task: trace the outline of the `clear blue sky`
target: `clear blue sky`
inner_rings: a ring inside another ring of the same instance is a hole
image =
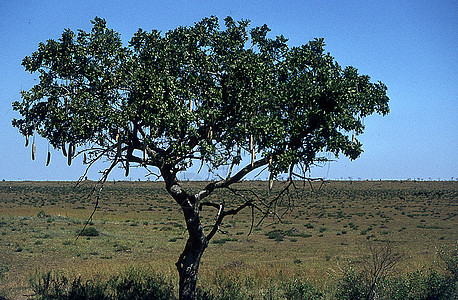
[[[272,36],[283,34],[292,46],[304,44],[316,37],[323,37],[327,44],[326,48],[342,66],[352,65],[376,81],[380,80],[388,86],[391,112],[387,117],[373,116],[365,119],[366,131],[360,138],[365,151],[360,158],[352,162],[344,158],[321,168],[313,169],[311,175],[335,179],[347,178],[376,179],[403,179],[414,178],[449,179],[458,177],[458,1],[389,1],[308,1],[250,1],[246,0],[216,1],[117,1],[100,1],[0,0],[0,180],[76,180],[84,171],[81,161],[76,159],[70,168],[60,152],[52,149],[52,164],[45,168],[47,141],[37,138],[37,159],[31,161],[31,148],[24,148],[24,139],[11,124],[11,119],[19,116],[11,109],[11,103],[19,98],[20,89],[30,89],[34,83],[33,76],[25,72],[21,64],[21,59],[36,50],[39,42],[59,38],[64,28],[91,30],[91,20],[98,16],[106,19],[108,26],[121,33],[123,40],[126,44],[138,28],[146,30],[157,29],[165,31],[181,25],[190,25],[206,16],[217,15],[221,20],[229,14],[235,19],[250,19],[253,26],[268,25],[272,30]],[[144,179],[145,171],[133,170],[128,180]],[[205,179],[207,174],[187,174],[188,179]],[[114,172],[110,179],[125,179],[120,170]],[[95,168],[89,175],[89,179],[99,179]]]

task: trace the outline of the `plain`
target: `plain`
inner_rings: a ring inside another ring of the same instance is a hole
[[[458,239],[458,181],[327,181],[321,187],[321,182],[296,182],[289,197],[283,197],[277,204],[277,211],[263,220],[260,225],[256,226],[263,216],[256,213],[253,220],[251,210],[246,210],[227,220],[212,241],[204,256],[200,271],[199,286],[212,287],[219,278],[231,276],[250,282],[253,289],[260,288],[267,282],[288,280],[296,278],[306,279],[319,286],[327,286],[347,268],[361,268],[369,253],[369,246],[375,243],[389,242],[396,251],[404,254],[404,258],[396,267],[396,273],[412,272],[423,268],[441,268],[436,253],[441,246],[455,246]],[[148,266],[172,280],[177,277],[174,264],[182,250],[187,237],[180,209],[166,193],[163,182],[142,181],[107,182],[104,187],[98,208],[84,233],[77,239],[95,205],[95,197],[89,197],[94,182],[84,181],[76,188],[74,182],[5,182],[0,182],[0,293],[16,298],[31,294],[29,279],[35,275],[52,270],[75,277],[92,278],[107,277],[128,266]],[[241,191],[253,190],[257,197],[266,198],[272,197],[287,183],[275,182],[273,191],[268,192],[268,181],[244,181],[235,187]],[[236,203],[241,200],[233,192],[225,190],[212,197]],[[217,212],[207,207],[202,213],[209,226]],[[206,182],[183,182],[187,189],[196,191]]]

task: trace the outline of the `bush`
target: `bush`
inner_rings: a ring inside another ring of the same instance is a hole
[[[80,236],[99,236],[100,233],[99,232],[95,227],[87,227],[83,230],[81,231]]]
[[[117,275],[113,276],[106,281],[92,280],[82,280],[81,277],[70,279],[64,275],[60,275],[50,272],[41,275],[31,279],[32,288],[35,294],[34,298],[40,300],[69,300],[78,299],[107,300],[119,300],[130,299],[134,300],[151,299],[165,300],[168,299],[174,299],[173,285],[162,277],[151,270],[142,270],[134,268],[129,268]]]
[[[49,300],[53,299],[58,300],[83,299],[109,299],[104,292],[106,289],[106,284],[99,282],[90,281],[82,282],[80,277],[71,280],[64,275],[58,275],[51,272],[47,272],[31,279],[31,283],[32,289],[35,293],[34,298],[40,300]]]
[[[454,277],[440,274],[435,270],[411,272],[405,276],[389,277],[380,280],[374,290],[371,289],[363,273],[358,273],[350,269],[344,275],[337,286],[337,291],[333,299],[379,299],[402,300],[406,299],[427,300],[437,300],[456,299],[456,295],[457,283]]]
[[[284,233],[282,230],[274,230],[264,234],[270,239],[274,239],[276,241],[283,241],[284,239],[285,234]]]
[[[352,300],[365,299],[366,295],[367,287],[365,283],[365,279],[361,273],[357,273],[352,269],[348,269],[350,270],[346,270],[344,275],[340,281],[337,285],[337,291],[334,299],[348,300]]]
[[[161,275],[146,271],[134,268],[130,268],[125,272],[111,280],[110,284],[114,292],[114,296],[112,299],[140,300],[145,299],[150,299],[165,300],[174,298],[172,283],[166,281]]]
[[[406,277],[398,277],[385,280],[381,285],[380,293],[382,297],[379,298],[383,299],[401,299],[437,300],[456,299],[456,282],[453,277],[439,274],[436,270],[429,270],[428,272],[420,271],[408,274]]]
[[[229,300],[243,300],[247,298],[244,294],[242,290],[243,289],[243,285],[242,281],[237,279],[237,278],[234,274],[230,274],[226,272],[221,273],[217,274],[216,278],[216,282],[215,282],[217,289],[216,288],[217,293],[213,295],[212,294],[213,298],[208,298],[206,299]],[[207,297],[211,295],[210,293],[207,293]]]
[[[5,265],[0,264],[0,283],[4,277],[9,270],[9,267]]]
[[[456,299],[456,293],[457,283],[455,278],[443,275],[434,270],[433,270],[426,276],[425,280],[426,294],[424,299],[438,299],[436,300],[442,299],[446,300],[447,299]]]
[[[314,286],[303,280],[297,280],[280,283],[271,282],[262,286],[260,290],[252,280],[245,279],[232,272],[221,272],[217,273],[211,286],[197,288],[197,299],[204,300],[233,300],[258,299],[260,295],[262,299],[349,299],[356,300],[360,299],[401,300],[413,299],[424,300],[436,300],[457,299],[457,283],[454,277],[440,273],[434,270],[422,270],[401,276],[385,277],[379,281],[378,280],[375,289],[369,284],[364,272],[357,272],[352,269],[348,269],[334,286],[321,291]],[[44,300],[50,299],[61,300],[79,299],[116,300],[131,299],[135,300],[150,299],[175,299],[172,283],[150,269],[129,268],[103,281],[99,280],[84,280],[80,277],[72,279],[64,275],[48,272],[36,277],[31,280],[32,288],[35,294],[33,299]]]
[[[303,281],[299,280],[294,280],[294,281],[284,284],[285,295],[286,299],[297,300],[307,300],[322,299],[324,294],[318,291],[311,285]]]
[[[445,266],[445,269],[451,273],[454,276],[455,280],[458,280],[458,243],[452,246],[443,246],[439,249],[437,250],[437,254]]]

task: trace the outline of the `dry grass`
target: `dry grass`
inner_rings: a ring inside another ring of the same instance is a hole
[[[437,246],[454,244],[458,239],[458,182],[429,182],[395,181],[365,182],[329,182],[318,192],[318,182],[313,193],[308,186],[299,185],[293,209],[282,218],[283,224],[269,218],[249,235],[252,217],[249,211],[225,220],[223,230],[226,234],[217,234],[204,256],[200,271],[200,285],[210,286],[221,276],[233,276],[252,282],[256,287],[272,280],[280,281],[298,277],[307,278],[320,285],[325,285],[350,264],[356,267],[364,261],[364,256],[368,254],[367,241],[391,241],[393,246],[406,254],[406,258],[399,267],[399,272],[407,272],[435,265]],[[90,181],[75,189],[70,182],[0,182],[0,292],[17,298],[28,293],[28,279],[37,272],[55,270],[76,276],[108,276],[129,265],[148,265],[167,276],[176,277],[174,264],[184,246],[186,235],[181,214],[176,205],[167,195],[161,182],[107,182],[98,212],[94,216],[92,226],[100,232],[100,236],[74,238],[82,228],[94,205],[94,199],[87,199],[91,186]],[[244,182],[237,187],[243,189],[253,188],[262,193],[267,192],[268,182]],[[207,209],[202,213],[206,222],[212,221],[214,211]],[[239,201],[231,193],[223,192],[213,200],[224,198]],[[188,182],[187,188],[194,191],[204,184]],[[279,203],[279,212],[288,208],[287,203]],[[280,189],[282,184],[275,184],[274,189]]]

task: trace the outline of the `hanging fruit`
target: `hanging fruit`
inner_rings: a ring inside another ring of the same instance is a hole
[[[47,155],[47,159],[46,166],[49,166],[51,158],[51,153],[49,149],[48,150]]]
[[[36,148],[35,141],[33,141],[32,146],[32,160],[35,160],[35,156]]]
[[[73,149],[74,149],[72,145],[72,143],[70,143],[68,147],[68,151],[67,155],[68,161],[68,166],[71,166],[72,159],[73,153]]]

